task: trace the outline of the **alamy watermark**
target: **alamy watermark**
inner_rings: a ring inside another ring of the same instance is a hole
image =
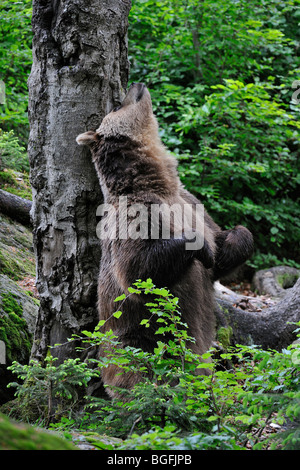
[[[0,104],[5,104],[5,84],[3,80],[0,80]]]
[[[204,244],[204,207],[202,204],[176,203],[169,205],[165,203],[158,204],[154,203],[147,205],[140,203],[129,204],[126,196],[120,196],[116,205],[105,203],[98,206],[96,215],[102,217],[96,228],[97,237],[103,240],[149,239],[153,240],[162,239],[166,240],[171,239],[185,239],[185,250],[200,250]]]
[[[300,349],[296,349],[292,354],[292,363],[296,365],[300,364]]]
[[[300,80],[295,80],[292,84],[292,88],[295,89],[296,89],[292,95],[292,100],[294,104],[300,104]]]
[[[6,364],[6,347],[5,343],[1,340],[0,341],[0,365],[2,364]]]

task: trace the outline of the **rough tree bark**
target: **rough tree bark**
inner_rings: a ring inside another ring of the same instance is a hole
[[[29,153],[33,194],[32,220],[37,266],[37,284],[41,304],[39,312],[32,355],[35,359],[43,359],[47,353],[48,346],[64,342],[73,334],[93,326],[97,320],[96,303],[96,284],[99,267],[100,254],[99,241],[96,236],[96,208],[103,201],[98,181],[88,150],[78,146],[75,141],[76,135],[89,129],[96,129],[102,119],[120,100],[127,85],[128,74],[127,41],[128,15],[131,5],[130,0],[33,0],[33,64],[29,82],[29,114],[30,126]],[[52,351],[61,360],[74,354],[74,344],[69,344]]]

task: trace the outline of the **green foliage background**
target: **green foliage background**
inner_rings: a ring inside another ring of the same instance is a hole
[[[299,117],[300,103],[292,98],[295,91],[293,85],[300,77],[299,38],[300,0],[255,0],[251,2],[244,0],[133,0],[129,20],[129,57],[131,65],[130,81],[144,81],[150,88],[155,111],[159,121],[163,141],[178,158],[180,175],[187,188],[202,200],[209,212],[222,227],[229,228],[239,223],[247,226],[255,236],[256,252],[250,263],[255,269],[284,263],[300,267],[299,166]],[[31,1],[4,1],[0,5],[0,77],[6,84],[6,102],[0,106],[0,126],[4,132],[13,131],[22,146],[26,145],[28,134],[27,105],[27,81],[31,64]],[[2,134],[7,156],[7,134]],[[16,156],[16,148],[12,143],[13,151]]]
[[[23,1],[9,0],[2,0],[0,7],[0,78],[5,84],[5,103],[0,105],[0,126],[4,131],[14,130],[22,142],[26,143],[29,131],[27,111],[28,99],[27,81],[30,71],[32,60],[32,53],[31,46],[32,42],[31,21],[32,8],[31,7],[32,2],[28,0]]]
[[[299,32],[300,0],[283,1],[209,0],[154,1],[134,1],[130,17],[129,46],[131,65],[131,80],[144,81],[150,86],[155,110],[162,130],[162,139],[178,157],[181,176],[187,187],[201,199],[219,224],[228,228],[239,223],[245,224],[254,234],[257,252],[251,263],[257,268],[287,262],[285,258],[300,262],[299,175],[299,116],[300,104],[292,101],[293,92],[292,83],[300,77]]]

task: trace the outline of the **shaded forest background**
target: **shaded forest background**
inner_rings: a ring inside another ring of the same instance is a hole
[[[281,264],[300,267],[299,167],[300,97],[300,71],[299,40],[300,0],[280,1],[211,0],[161,1],[134,1],[129,18],[129,58],[131,66],[130,81],[144,81],[150,88],[163,142],[178,158],[181,178],[187,188],[200,198],[216,221],[225,229],[239,223],[246,225],[254,234],[256,250],[248,266],[255,270]],[[0,79],[5,83],[5,102],[0,103],[0,181],[2,189],[30,198],[30,189],[26,184],[29,167],[26,151],[29,130],[27,114],[27,80],[31,66],[31,1],[2,1],[0,8]],[[23,172],[22,184],[17,180],[13,171]]]

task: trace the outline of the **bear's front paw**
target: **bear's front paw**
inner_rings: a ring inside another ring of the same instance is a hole
[[[195,257],[203,264],[206,269],[213,268],[214,264],[214,254],[212,250],[206,240],[204,240],[204,242],[203,247],[195,252]]]

